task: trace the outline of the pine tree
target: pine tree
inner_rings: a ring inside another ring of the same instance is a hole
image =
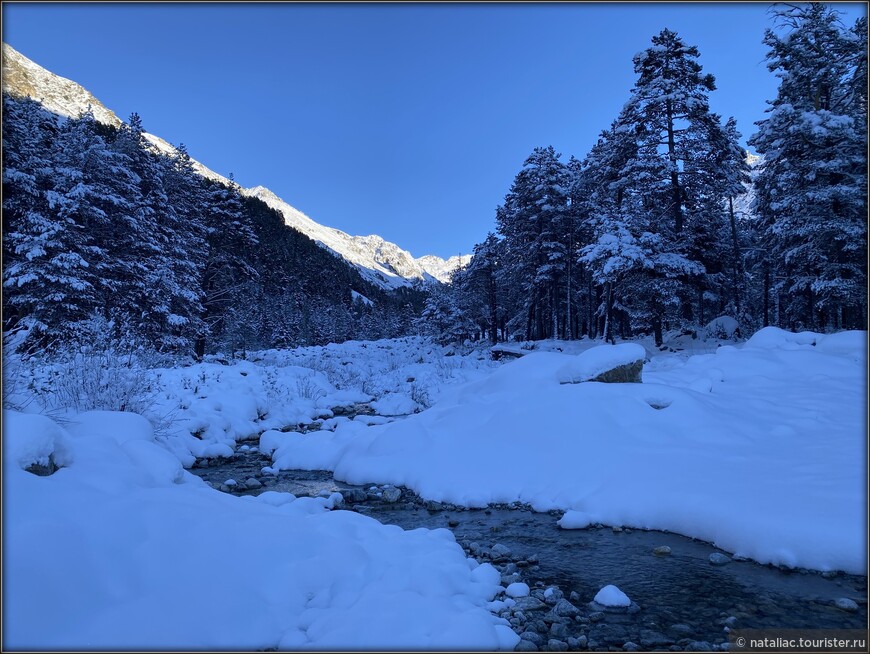
[[[777,96],[770,104],[767,117],[757,123],[759,130],[749,141],[765,158],[756,182],[756,212],[761,243],[768,256],[765,264],[775,279],[771,289],[784,299],[782,324],[796,328],[834,328],[866,326],[867,311],[866,290],[867,143],[866,138],[866,19],[859,19],[851,30],[843,28],[833,8],[817,4],[786,6],[775,13],[782,34],[767,29],[764,41],[769,47],[768,68],[781,78]]]
[[[205,216],[207,251],[201,282],[204,311],[203,318],[207,330],[199,334],[196,343],[196,354],[201,357],[205,353],[207,337],[218,337],[227,326],[224,321],[226,311],[234,304],[246,302],[241,291],[246,283],[258,277],[258,272],[252,263],[258,241],[249,212],[243,209],[238,190],[230,174],[230,187],[217,183],[210,184],[206,192]]]
[[[94,303],[94,276],[87,261],[89,241],[81,215],[73,210],[75,202],[63,192],[80,186],[82,174],[72,166],[56,172],[54,158],[60,158],[59,128],[55,119],[36,102],[14,100],[4,95],[3,136],[3,184],[4,310],[8,328],[21,321],[30,329],[28,345],[33,346],[59,337],[65,322],[84,318]]]
[[[516,177],[503,206],[497,213],[498,231],[504,238],[507,258],[510,274],[522,293],[522,311],[525,316],[526,339],[539,339],[556,336],[559,332],[563,289],[562,284],[567,267],[567,252],[565,237],[569,216],[568,190],[569,180],[566,168],[552,146],[535,148]]]
[[[451,283],[456,287],[460,307],[471,320],[480,327],[480,332],[485,335],[494,346],[498,341],[499,329],[503,322],[504,309],[500,301],[502,293],[500,286],[503,243],[491,232],[482,243],[475,245],[472,259],[467,267],[454,273]]]

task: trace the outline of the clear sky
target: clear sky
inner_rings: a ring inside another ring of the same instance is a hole
[[[631,56],[650,45],[650,38],[666,26],[700,49],[703,69],[716,77],[718,89],[711,94],[711,108],[725,117],[734,115],[745,141],[776,92],[777,80],[766,68],[762,33],[771,25],[767,3],[381,4],[55,4],[3,3],[3,40],[48,70],[80,83],[123,119],[138,111],[147,130],[173,143],[185,142],[192,156],[222,175],[232,172],[242,186],[264,185],[315,220],[353,234],[376,233],[419,256],[465,254],[494,227],[495,210],[533,147],[552,144],[566,158],[582,158],[621,109],[635,80]],[[838,3],[849,25],[866,12],[866,3]]]

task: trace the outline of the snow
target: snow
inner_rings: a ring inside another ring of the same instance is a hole
[[[744,343],[729,344],[670,334],[665,339],[685,352],[661,352],[646,342],[601,347],[599,341],[539,342],[520,359],[495,364],[485,348],[448,350],[416,338],[250,353],[251,360],[220,362],[220,357],[183,368],[150,370],[156,403],[148,417],[107,411],[36,413],[51,388],[52,370],[21,373],[23,387],[42,390],[23,413],[7,411],[4,416],[7,616],[6,647],[17,649],[513,649],[518,637],[493,613],[514,600],[494,601],[502,578],[492,566],[468,560],[447,529],[404,531],[343,510],[340,494],[308,499],[270,491],[242,498],[218,492],[185,470],[196,456],[231,455],[243,439],[259,437],[258,449],[273,457],[267,472],[290,468],[333,469],[338,480],[406,486],[428,499],[469,506],[521,501],[540,511],[562,510],[561,529],[601,524],[671,531],[711,542],[720,550],[766,563],[866,574],[866,332],[794,334],[767,327]],[[647,357],[642,384],[559,384],[560,371],[584,361],[614,360],[613,354]],[[383,415],[426,394],[432,407],[406,416]],[[49,477],[37,477],[24,468],[51,460],[61,468]],[[380,415],[347,417],[359,402],[374,408]],[[523,597],[523,584],[509,584],[506,597]],[[322,431],[294,430],[315,420],[322,421]]]
[[[560,383],[574,383],[587,381],[609,370],[639,361],[643,361],[646,357],[646,351],[643,346],[636,343],[621,343],[616,345],[607,344],[594,347],[573,358],[566,365],[559,369],[557,375]]]
[[[72,454],[68,435],[46,416],[32,415],[11,412],[4,414],[3,460],[16,465],[23,470],[35,464],[47,467],[52,460],[58,466],[67,465],[72,462]]]
[[[704,329],[704,335],[710,338],[732,339],[739,328],[739,323],[733,318],[729,316],[721,316],[714,319],[707,324]]]
[[[382,398],[371,403],[372,408],[379,414],[385,416],[402,416],[414,413],[421,409],[420,405],[409,396],[403,393],[389,393]]]
[[[594,600],[597,603],[607,607],[627,607],[631,605],[631,602],[627,595],[614,585],[608,585],[604,587],[595,595]]]
[[[562,519],[565,527],[591,521],[629,527],[666,530],[709,541],[721,549],[765,563],[861,573],[866,572],[866,473],[864,469],[866,410],[866,334],[794,334],[767,327],[741,346],[723,346],[690,358],[660,354],[645,365],[642,384],[558,384],[559,372],[581,358],[556,352],[533,351],[494,370],[491,374],[442,391],[438,402],[424,412],[381,426],[366,427],[354,421],[337,425],[334,432],[318,432],[288,442],[274,451],[272,468],[331,469],[339,479],[352,483],[376,481],[407,486],[428,499],[470,506],[520,501],[542,511],[558,509],[570,512]]]
[[[365,279],[380,287],[388,290],[411,285],[415,280],[447,282],[454,271],[468,264],[472,255],[453,256],[446,260],[434,255],[427,255],[416,259],[407,251],[377,235],[352,236],[340,230],[321,225],[290,205],[270,190],[261,186],[241,190],[243,194],[257,198],[283,215],[286,224],[305,234],[323,247],[332,251],[355,266]]]
[[[524,597],[530,595],[530,588],[526,583],[520,582],[515,582],[508,585],[505,592],[508,597],[515,598]]]
[[[592,524],[596,522],[588,513],[582,511],[570,510],[565,512],[561,518],[557,522],[558,526],[564,529],[584,529]]]
[[[98,430],[96,416],[85,416],[69,433],[47,417],[7,412],[4,417],[6,501],[5,584],[4,648],[17,649],[380,649],[512,649],[519,639],[504,621],[486,608],[499,589],[499,573],[491,566],[468,559],[447,529],[403,531],[349,511],[329,511],[341,498],[297,498],[280,492],[240,498],[218,492],[183,470],[180,479],[166,477],[165,462],[147,448],[171,457],[138,428],[129,439],[122,429],[136,423],[129,415],[104,413]],[[49,477],[38,477],[20,469],[26,442],[39,457],[62,442],[71,444],[73,455],[65,467]]]

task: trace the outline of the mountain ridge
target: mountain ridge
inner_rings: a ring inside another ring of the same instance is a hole
[[[448,282],[452,273],[469,262],[472,255],[460,255],[444,259],[435,255],[427,255],[417,258],[399,246],[375,234],[364,236],[353,236],[335,228],[318,223],[263,186],[244,188],[191,158],[195,171],[205,178],[238,188],[243,195],[257,198],[283,215],[285,224],[299,231],[354,266],[364,278],[383,289],[390,290],[422,283]],[[2,48],[3,90],[14,96],[32,98],[54,113],[73,118],[90,108],[98,122],[118,127],[122,124],[122,120],[86,89],[74,81],[59,76],[40,66],[4,42]],[[177,148],[158,136],[147,132],[145,136],[156,150],[165,154],[175,153]]]

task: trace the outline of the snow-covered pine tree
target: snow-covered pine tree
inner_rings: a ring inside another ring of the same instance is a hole
[[[180,144],[173,155],[160,157],[164,191],[172,212],[166,215],[162,222],[170,241],[166,245],[167,263],[171,267],[173,283],[167,321],[169,342],[176,350],[185,350],[191,347],[196,336],[204,331],[201,279],[205,270],[207,252],[206,237],[206,227],[201,214],[205,199],[203,180],[194,170],[185,144]]]
[[[632,270],[646,267],[630,229],[631,213],[629,209],[631,189],[622,173],[628,162],[637,156],[637,145],[630,126],[617,120],[603,133],[583,162],[575,177],[573,195],[577,201],[574,207],[580,222],[589,233],[587,244],[582,248],[579,263],[589,268],[589,316],[590,334],[601,333],[608,342],[613,342],[614,307],[621,293],[628,294],[629,288],[622,289],[623,283]],[[599,286],[598,292],[593,294],[592,282]],[[601,329],[592,326],[602,321]]]
[[[744,249],[747,238],[742,218],[737,215],[735,208],[735,200],[746,193],[751,180],[747,152],[740,144],[741,134],[737,131],[736,120],[730,116],[720,133],[720,142],[714,149],[717,159],[714,168],[718,173],[723,192],[727,200],[728,229],[730,245],[726,257],[730,264],[726,266],[730,271],[730,302],[723,312],[734,316],[740,324],[747,324],[753,321],[746,305],[747,283]]]
[[[130,156],[107,141],[112,132],[96,121],[90,109],[77,119],[66,121],[59,135],[53,163],[54,190],[48,194],[54,217],[64,223],[65,231],[80,230],[84,240],[82,256],[86,262],[94,295],[87,312],[97,314],[113,328],[119,330],[135,327],[136,307],[129,297],[131,283],[146,269],[136,256],[137,234],[142,227],[138,211],[140,201],[139,178],[133,170]],[[74,327],[69,324],[58,327],[67,331]]]
[[[866,328],[867,111],[866,96],[867,42],[866,18],[860,18],[850,30],[841,24],[837,10],[827,5],[815,4],[785,5],[776,9],[775,18],[779,31],[767,30],[763,42],[769,46],[768,67],[781,79],[778,92],[749,142],[765,157],[757,178],[755,211],[761,245],[767,255],[763,264],[773,278],[772,289],[782,299],[779,321],[783,327],[823,329]]]
[[[421,316],[417,322],[418,329],[424,334],[432,337],[441,344],[460,343],[471,336],[475,331],[475,326],[473,322],[465,313],[460,306],[457,296],[458,289],[452,285],[443,285],[439,284],[431,287]]]
[[[623,311],[631,314],[632,325],[643,330],[652,329],[657,344],[661,344],[665,325],[692,327],[703,315],[705,303],[722,301],[715,291],[719,276],[706,276],[705,264],[719,261],[715,254],[726,235],[726,180],[732,173],[721,168],[734,165],[726,153],[719,150],[727,145],[719,117],[709,110],[708,94],[716,88],[713,76],[702,72],[697,47],[686,45],[675,32],[665,29],[652,39],[652,46],[633,58],[638,79],[620,116],[588,157],[579,178],[593,192],[586,198],[583,213],[595,226],[595,241],[583,250],[583,260],[593,267],[598,281],[604,285],[606,337],[612,339],[613,303],[622,298]]]
[[[3,272],[5,328],[27,326],[30,331],[23,347],[46,346],[48,342],[59,337],[69,322],[84,319],[95,303],[94,273],[88,261],[92,254],[89,237],[76,199],[67,197],[67,192],[84,192],[80,170],[70,164],[57,171],[55,159],[61,160],[64,153],[57,119],[34,101],[13,99],[4,95],[3,132],[3,232],[4,268]]]
[[[230,187],[213,181],[207,184],[204,216],[206,229],[207,254],[201,280],[201,285],[204,310],[203,318],[206,330],[198,334],[195,347],[196,355],[202,357],[206,350],[206,342],[209,337],[218,337],[224,328],[224,312],[232,305],[246,302],[241,292],[246,283],[259,277],[257,271],[252,263],[258,241],[251,219],[251,214],[243,209],[239,191],[230,174]]]
[[[569,180],[566,168],[552,146],[535,148],[516,177],[502,209],[497,216],[499,233],[504,237],[510,276],[523,292],[522,309],[525,319],[526,339],[540,339],[558,336],[565,317],[560,312],[563,299],[562,283],[567,266],[566,232],[569,220],[568,186]]]
[[[472,258],[468,266],[454,273],[451,282],[456,288],[460,307],[479,328],[481,333],[485,335],[494,346],[498,341],[500,328],[504,321],[504,310],[501,304],[502,289],[500,289],[503,242],[490,232],[484,241],[475,245]]]

